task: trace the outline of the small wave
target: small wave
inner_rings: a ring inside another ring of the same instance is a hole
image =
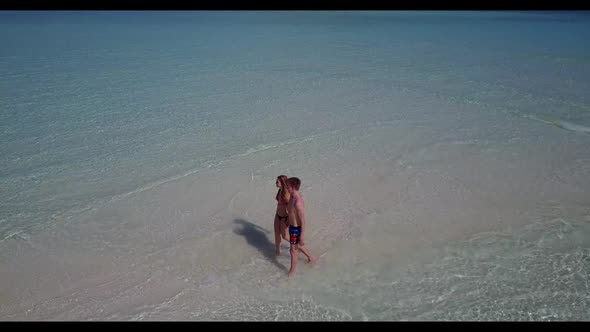
[[[586,133],[590,133],[590,127],[588,127],[581,125],[561,120],[556,120],[544,119],[540,117],[534,115],[528,114],[520,114],[525,118],[526,118],[541,122],[566,130],[574,132]]]
[[[559,127],[570,131],[586,133],[590,133],[590,127],[588,127],[568,122],[564,121],[558,121],[555,125]]]
[[[283,142],[276,144],[261,144],[253,148],[249,148],[243,153],[232,155],[224,159],[214,163],[209,163],[204,167],[192,169],[183,173],[153,182],[131,191],[113,196],[109,201],[116,201],[122,199],[131,195],[140,193],[170,182],[198,173],[206,169],[211,169],[209,168],[220,166],[235,159],[257,153],[267,150],[281,147],[302,142],[309,139],[304,139],[300,141],[295,140]]]

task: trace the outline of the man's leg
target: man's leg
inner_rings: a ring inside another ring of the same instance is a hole
[[[313,264],[317,260],[311,254],[304,246],[300,245],[299,248],[303,254],[307,257],[309,263]]]
[[[298,249],[298,245],[291,244],[290,248],[291,260],[291,266],[288,275],[288,277],[292,277],[295,272],[297,264]]]

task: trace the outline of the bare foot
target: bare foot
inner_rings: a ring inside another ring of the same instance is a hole
[[[316,262],[316,258],[312,256],[308,258],[308,263],[313,264]]]
[[[280,250],[276,250],[275,253],[275,254],[277,257],[280,256],[281,253]]]
[[[294,271],[289,271],[288,276],[288,278],[290,278],[294,275]]]

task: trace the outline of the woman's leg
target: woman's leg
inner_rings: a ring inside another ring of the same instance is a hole
[[[283,220],[282,222],[281,220],[280,225],[280,233],[282,237],[285,241],[289,242],[289,238],[288,227]]]
[[[278,257],[280,254],[281,232],[281,223],[278,217],[275,214],[274,222],[275,242],[275,253]]]

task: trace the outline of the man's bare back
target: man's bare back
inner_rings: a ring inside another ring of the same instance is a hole
[[[302,209],[303,207],[303,202],[304,204],[302,197],[299,196],[301,195],[292,195],[288,203],[287,209],[288,215],[289,225],[292,226],[297,227],[301,225],[301,222],[299,216],[297,212],[297,205],[300,204]]]

